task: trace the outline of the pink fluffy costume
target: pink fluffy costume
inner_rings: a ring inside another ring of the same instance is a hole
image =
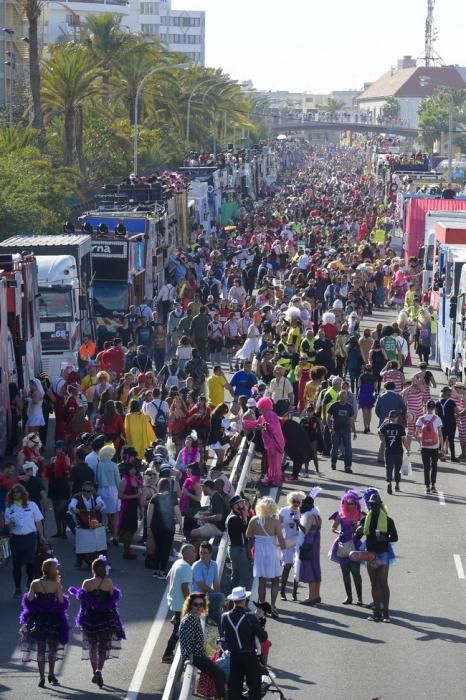
[[[262,435],[264,446],[267,456],[267,461],[268,469],[267,476],[263,478],[264,483],[274,486],[281,486],[283,481],[282,466],[285,442],[279,417],[273,410],[273,405],[271,399],[267,397],[262,397],[257,403],[257,408],[260,414],[258,420],[244,420],[242,425],[248,430],[262,427]]]

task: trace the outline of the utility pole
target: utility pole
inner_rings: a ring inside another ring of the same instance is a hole
[[[452,153],[453,131],[453,109],[454,105],[453,98],[453,91],[451,88],[449,91],[449,104],[448,127],[448,140],[447,144],[448,164],[448,179],[451,183],[452,175]]]

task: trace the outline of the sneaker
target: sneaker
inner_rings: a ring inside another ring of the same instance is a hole
[[[380,613],[378,613],[374,612],[373,615],[368,616],[367,619],[368,621],[379,622],[382,620],[382,617]]]
[[[344,472],[347,473],[352,474],[353,472],[351,468],[347,469],[345,469]]]
[[[155,578],[159,578],[160,572],[159,570],[154,570],[152,574],[152,577]]]
[[[431,491],[430,487],[426,487],[425,490],[425,494],[430,494],[431,492]]]
[[[16,588],[14,593],[13,596],[14,599],[20,599],[22,594],[21,593],[21,589]]]
[[[174,659],[174,655],[172,654],[168,654],[170,655],[164,655],[162,658],[162,663],[166,664],[170,664],[172,663]]]
[[[392,485],[393,484],[389,483],[387,485],[387,493],[391,495],[392,493]]]
[[[331,469],[334,470],[336,470],[336,464],[332,463],[331,465]]]
[[[290,476],[287,477],[287,478],[289,482],[294,482],[298,481],[298,477],[296,477],[292,475]]]
[[[389,613],[383,613],[382,617],[382,621],[385,623],[390,623],[390,618],[388,614]]]
[[[399,493],[400,489],[399,483],[396,483],[395,487],[395,491],[398,491]]]
[[[435,485],[432,485],[430,491],[431,489],[431,493],[435,493],[436,494],[438,493],[436,488]]]

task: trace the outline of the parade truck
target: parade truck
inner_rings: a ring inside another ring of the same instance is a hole
[[[437,225],[443,223],[446,225],[452,223],[456,229],[457,224],[466,229],[466,209],[455,211],[442,211],[432,210],[427,212],[425,222],[424,244],[420,249],[418,258],[423,261],[422,284],[422,292],[427,292],[432,284],[432,279],[433,269],[438,256],[439,242],[445,243],[460,244],[466,243],[466,237],[460,241],[456,235],[450,239],[447,235],[441,239],[437,237]]]
[[[403,224],[403,241],[405,258],[414,257],[418,257],[421,248],[424,242],[425,230],[425,222],[427,213],[432,210],[441,211],[457,211],[461,210],[466,211],[466,197],[462,195],[452,199],[441,198],[428,195],[411,195],[407,194],[402,196],[402,200],[401,204]]]
[[[127,313],[130,305],[137,306],[145,301],[152,302],[154,290],[154,259],[156,248],[156,220],[153,214],[146,212],[119,211],[92,211],[79,218],[84,231],[92,236],[92,294],[97,333],[98,344],[100,348],[105,340],[111,338]]]
[[[92,274],[91,249],[91,236],[82,234],[62,234],[53,236],[31,235],[20,235],[12,237],[0,243],[0,253],[12,254],[24,252],[33,253],[37,265],[38,287],[38,300],[43,369],[50,377],[57,376],[64,362],[77,366],[79,348],[84,334],[94,335],[95,331],[90,296],[90,283]]]
[[[448,373],[453,365],[455,355],[457,310],[458,304],[458,296],[462,295],[464,291],[461,287],[461,282],[466,263],[466,245],[446,245],[441,243],[439,249],[437,271],[434,272],[437,282],[435,286],[438,286],[438,317],[437,338],[439,361],[441,368]]]
[[[0,252],[0,421],[0,454],[4,454],[5,448],[10,436],[10,385],[15,386],[20,391],[28,391],[31,378],[38,377],[41,371],[41,341],[39,321],[37,264],[33,255],[7,254]]]

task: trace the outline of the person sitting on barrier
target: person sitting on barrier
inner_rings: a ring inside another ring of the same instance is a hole
[[[194,591],[185,599],[181,613],[182,617],[179,629],[179,636],[181,655],[184,662],[191,661],[194,666],[209,675],[215,683],[216,698],[222,700],[226,697],[227,689],[225,672],[206,655],[204,647],[204,635],[201,623],[201,617],[208,614],[208,598],[206,593]]]
[[[224,600],[224,595],[220,590],[220,582],[217,562],[212,559],[212,545],[207,541],[201,542],[199,553],[201,558],[192,565],[192,571],[193,575],[192,588],[207,595],[209,604],[209,618],[217,625],[220,637],[222,633],[221,624],[221,620],[222,604]]]

